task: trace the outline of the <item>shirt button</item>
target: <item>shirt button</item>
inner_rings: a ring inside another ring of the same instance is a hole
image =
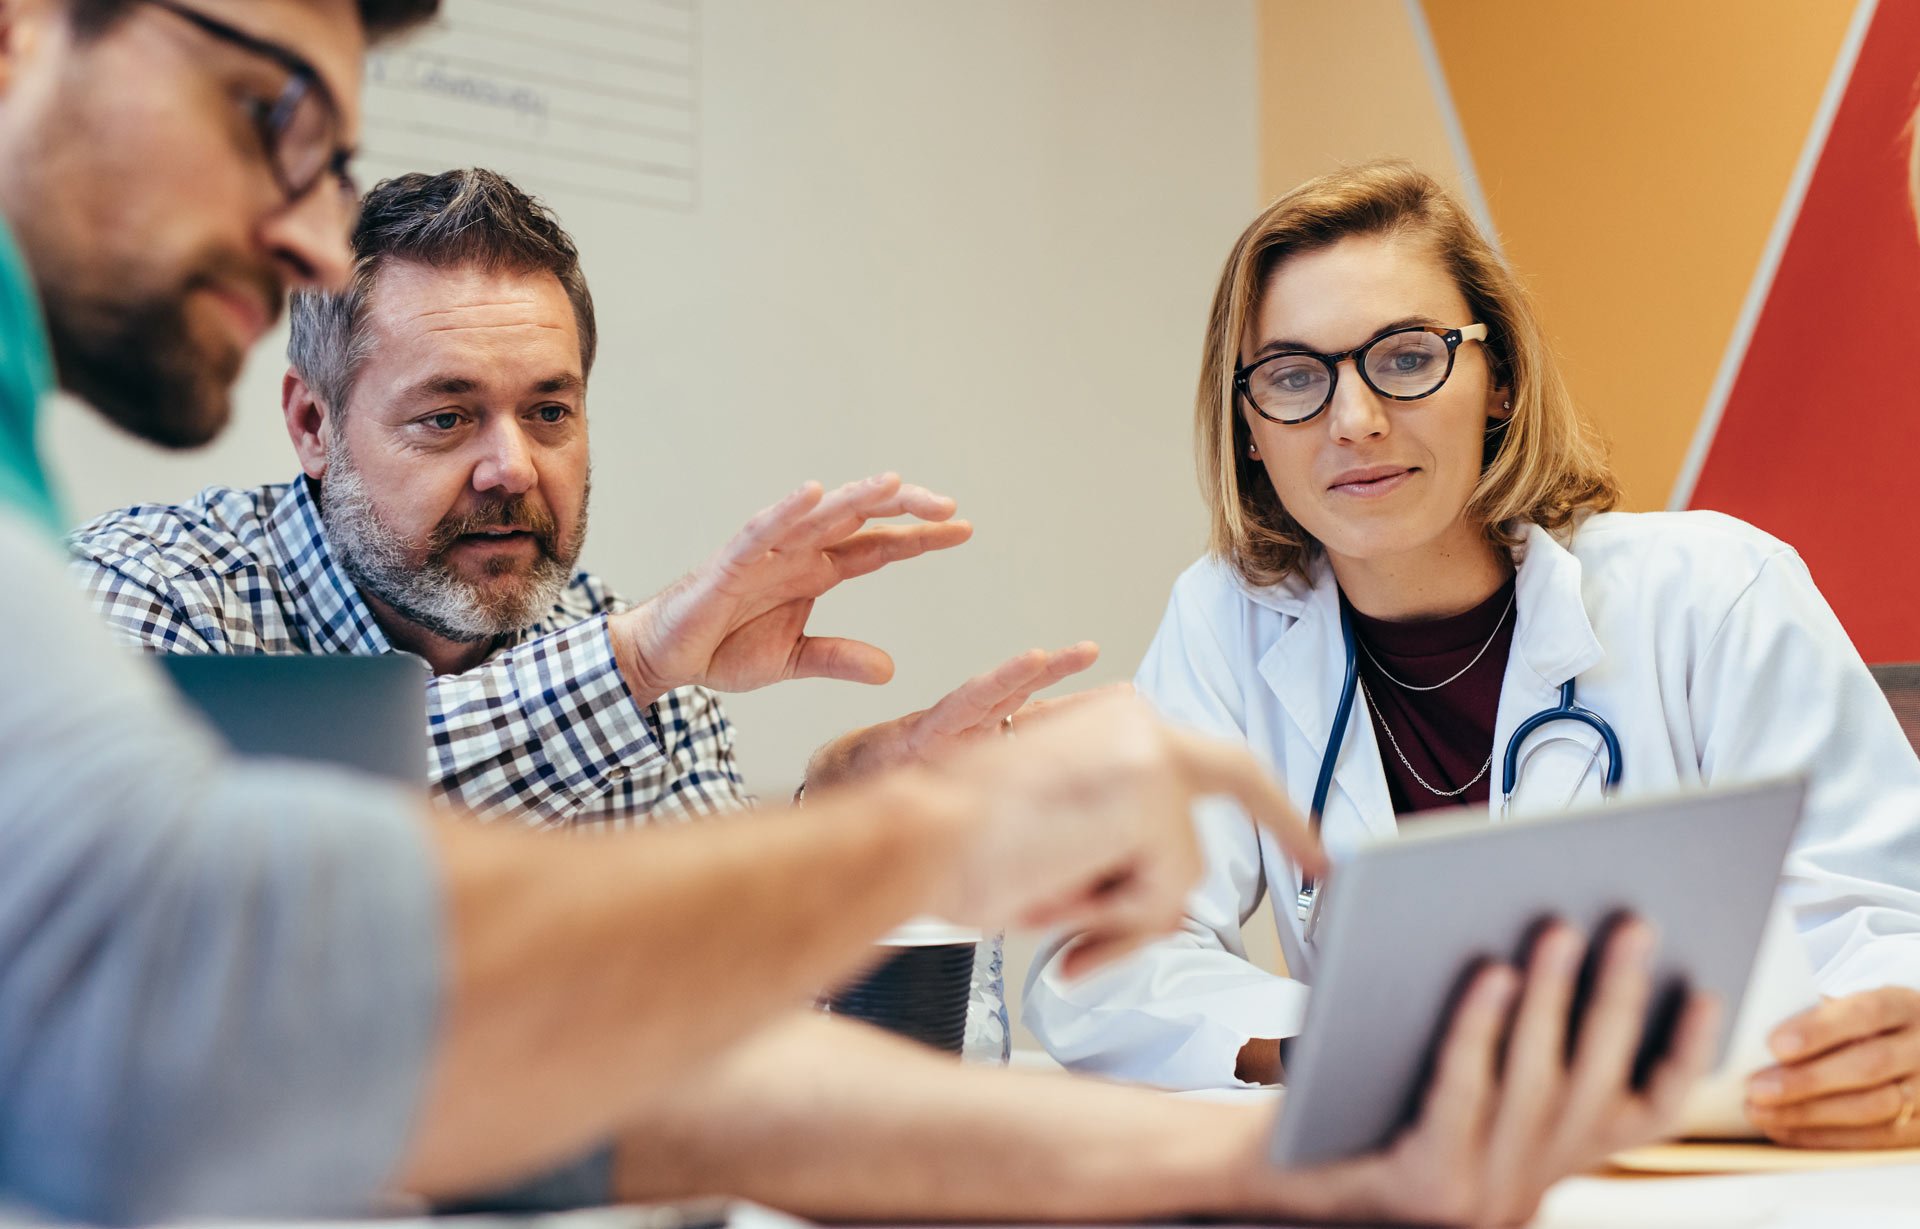
[[[614,768],[609,772],[608,776],[610,780],[617,781],[628,779],[631,770],[623,766]]]

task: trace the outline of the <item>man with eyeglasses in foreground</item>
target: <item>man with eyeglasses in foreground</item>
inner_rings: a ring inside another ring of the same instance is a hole
[[[185,1216],[364,1211],[388,1190],[447,1198],[523,1178],[615,1140],[611,1193],[631,1197],[723,1190],[841,1217],[1361,1216],[1483,1223],[1523,1218],[1552,1179],[1665,1127],[1706,1054],[1697,1029],[1642,1094],[1624,1088],[1647,991],[1644,970],[1613,960],[1582,1028],[1618,1039],[1568,1071],[1557,1043],[1522,1046],[1500,1066],[1502,1036],[1552,1039],[1565,1025],[1570,937],[1544,943],[1527,976],[1490,968],[1464,997],[1419,1123],[1383,1155],[1312,1173],[1271,1173],[1260,1162],[1266,1114],[1065,1080],[968,1071],[794,1006],[862,965],[874,936],[921,910],[982,924],[1067,925],[1094,935],[1088,964],[1167,928],[1199,869],[1187,808],[1198,794],[1231,794],[1316,871],[1321,859],[1272,784],[1243,753],[1166,730],[1133,701],[1091,703],[1003,739],[823,797],[804,813],[578,841],[427,818],[423,801],[337,772],[236,762],[176,706],[148,664],[118,655],[63,577],[57,504],[34,443],[37,406],[55,379],[145,438],[184,447],[211,437],[226,419],[231,376],[294,286],[341,287],[351,211],[345,171],[365,43],[428,16],[431,0],[40,0],[0,8],[0,569],[0,631],[13,665],[0,705],[0,1196],[44,1214],[129,1224]],[[766,534],[794,522],[827,534],[847,510],[809,486],[755,523]],[[722,629],[754,607],[728,598],[711,622]],[[1556,1113],[1570,1087],[1603,1093]]]

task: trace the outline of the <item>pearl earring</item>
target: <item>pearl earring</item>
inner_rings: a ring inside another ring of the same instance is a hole
[[[1248,454],[1250,459],[1257,460],[1261,458],[1256,444],[1250,443],[1248,447]]]

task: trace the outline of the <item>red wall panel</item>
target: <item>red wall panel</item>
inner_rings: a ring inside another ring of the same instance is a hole
[[[1920,0],[1883,0],[1874,15],[1692,496],[1691,506],[1722,510],[1757,524],[1797,547],[1868,661],[1920,660],[1920,333],[1920,240],[1907,194],[1907,127],[1920,77]],[[1625,322],[1614,361],[1632,363],[1632,322]]]

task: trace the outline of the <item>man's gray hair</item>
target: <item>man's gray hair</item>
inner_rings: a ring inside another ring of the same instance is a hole
[[[344,413],[359,370],[371,348],[365,321],[367,304],[381,269],[388,261],[410,261],[436,268],[481,267],[489,271],[550,272],[559,280],[573,309],[579,334],[583,378],[591,371],[598,343],[593,306],[574,243],[550,210],[494,171],[475,168],[430,175],[413,173],[380,182],[366,197],[352,240],[354,261],[349,284],[341,293],[300,290],[291,297],[289,361],[329,412]]]

